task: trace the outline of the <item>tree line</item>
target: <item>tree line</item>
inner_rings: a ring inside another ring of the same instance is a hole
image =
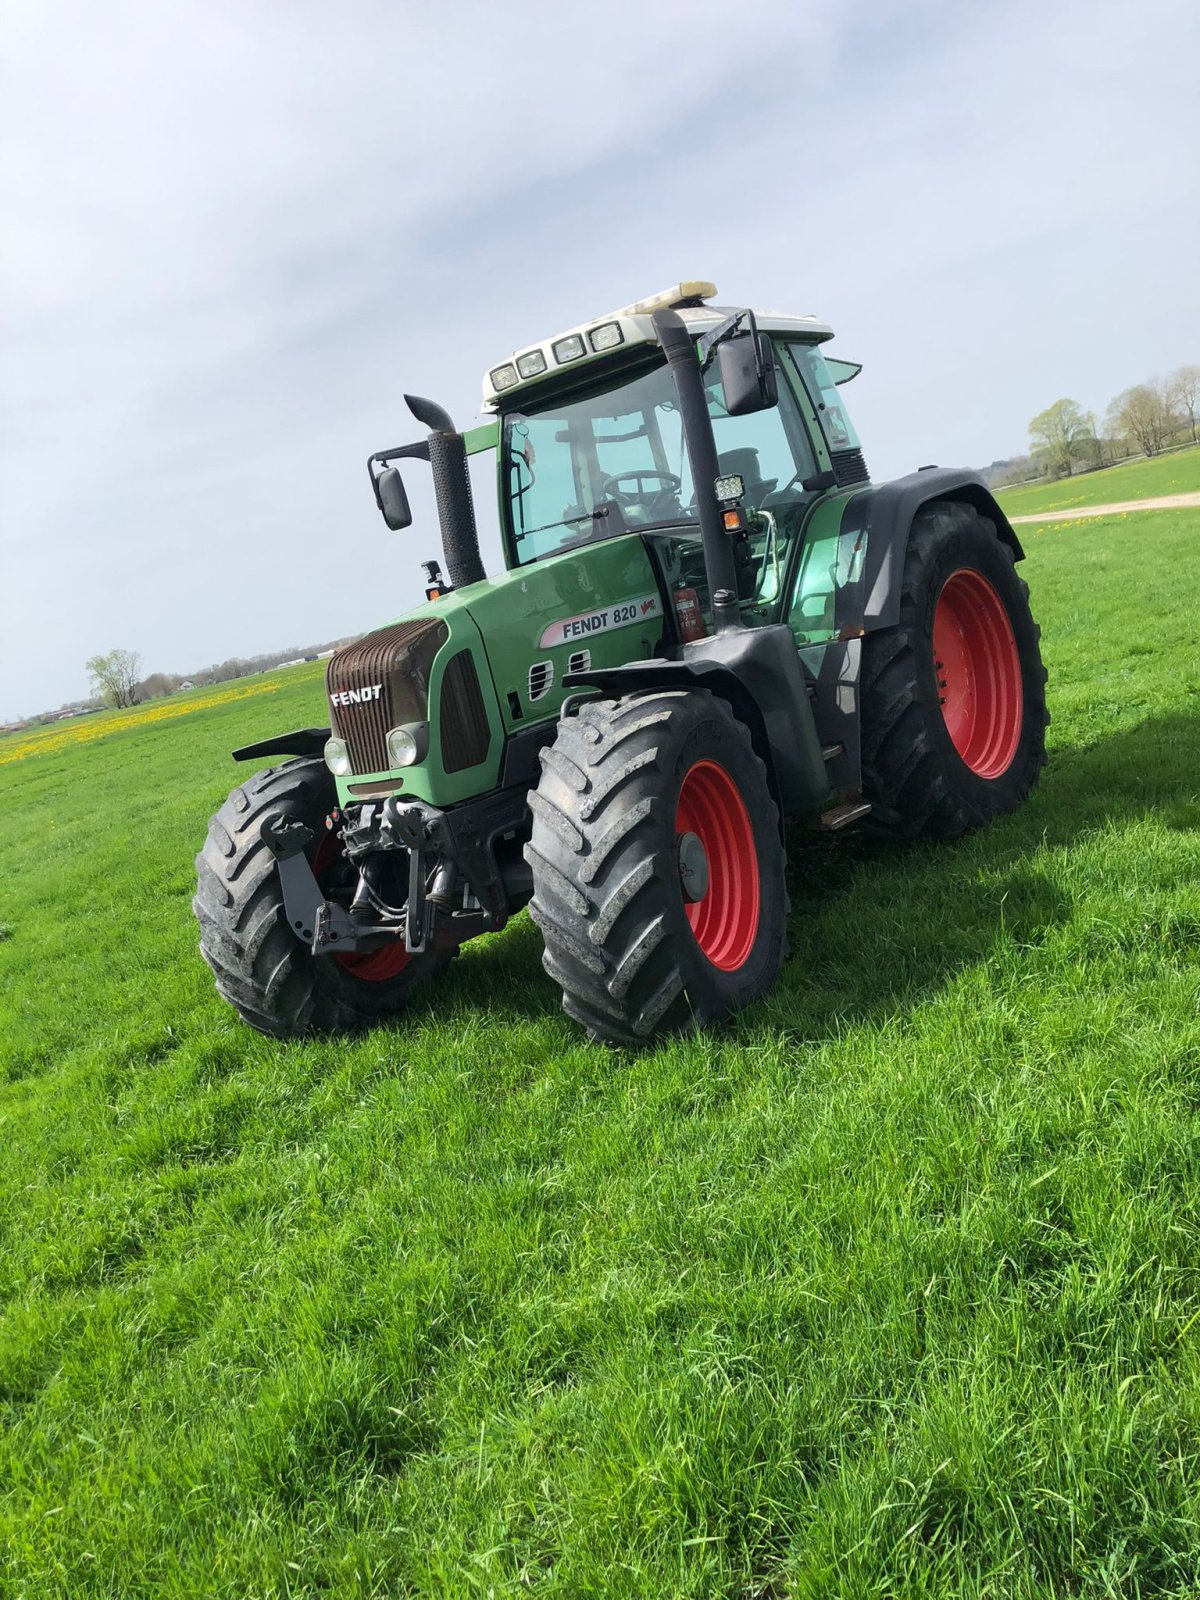
[[[231,658],[189,674],[157,672],[141,677],[141,658],[139,653],[118,649],[92,657],[85,664],[95,699],[110,707],[125,707],[173,693],[183,687],[193,688],[212,685],[304,660],[313,661],[342,641],[332,643],[284,649],[244,658]]]
[[[1029,455],[993,465],[988,474],[995,485],[1043,477],[1055,479],[1109,465],[1136,455],[1153,457],[1174,446],[1197,442],[1197,414],[1200,409],[1200,365],[1183,365],[1164,379],[1153,378],[1123,391],[1111,401],[1099,426],[1095,415],[1070,398],[1061,398],[1031,419],[1028,428],[1031,448]]]
[[[92,692],[89,696],[2,726],[6,731],[111,707],[122,708],[169,695],[183,688],[198,688],[212,685],[304,660],[314,660],[347,641],[339,640],[328,643],[279,650],[246,658],[231,658],[188,674],[155,672],[143,676],[141,656],[135,651],[117,649],[90,657],[85,664]]]

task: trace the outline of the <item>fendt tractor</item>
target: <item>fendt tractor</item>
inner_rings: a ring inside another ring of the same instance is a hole
[[[484,425],[461,434],[439,404],[405,397],[426,437],[369,457],[372,492],[390,529],[413,521],[398,461],[429,463],[445,562],[425,562],[426,604],[335,653],[327,663],[328,725],[285,733],[234,751],[236,760],[291,757],[235,788],[213,822],[197,864],[201,947],[223,995],[251,1026],[281,1037],[359,1027],[397,1012],[472,936],[498,930],[527,904],[565,1010],[596,1040],[635,1045],[663,1031],[720,1019],[772,989],[787,952],[784,821],[825,831],[859,823],[900,838],[950,838],[1020,804],[1044,765],[1045,678],[1014,531],[978,474],[932,467],[873,485],[840,390],[861,368],[824,354],[833,330],[812,318],[712,304],[714,285],[690,281],[518,351],[484,377]],[[505,572],[488,577],[481,562],[467,458],[494,453]]]

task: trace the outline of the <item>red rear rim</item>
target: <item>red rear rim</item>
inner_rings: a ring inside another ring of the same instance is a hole
[[[694,936],[705,957],[719,970],[734,971],[746,962],[754,943],[759,920],[760,888],[755,840],[746,807],[734,782],[725,769],[710,760],[697,761],[686,774],[679,795],[675,825],[676,834],[694,833],[702,842],[708,863],[708,886],[702,898],[684,906]]]
[[[933,624],[933,645],[942,714],[953,744],[965,764],[980,778],[995,779],[1007,771],[1014,759],[1021,734],[1023,715],[1022,674],[1016,642],[1006,609],[996,589],[976,570],[963,568],[948,576],[938,597]]]
[[[373,951],[336,954],[332,958],[338,965],[358,979],[369,982],[383,982],[396,976],[407,966],[412,957],[406,949],[403,938],[397,938]],[[323,880],[345,852],[340,836],[327,831],[320,840],[312,861],[312,869],[320,887],[325,888]]]

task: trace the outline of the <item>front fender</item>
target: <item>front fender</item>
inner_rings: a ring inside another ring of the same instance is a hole
[[[279,754],[300,757],[322,755],[332,730],[328,727],[299,729],[238,748],[231,752],[232,758],[238,761],[254,760],[261,757]]]
[[[684,647],[683,659],[634,660],[624,666],[567,675],[564,684],[599,688],[603,693],[617,697],[651,688],[704,689],[727,701],[749,731],[755,751],[763,761],[781,814],[793,814],[818,808],[830,793],[830,782],[818,737],[806,677],[790,630],[780,625],[731,630]]]

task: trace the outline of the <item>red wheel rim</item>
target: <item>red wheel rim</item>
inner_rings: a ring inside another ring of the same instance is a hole
[[[396,976],[407,966],[412,957],[405,947],[404,938],[395,938],[375,951],[334,954],[331,959],[356,978],[369,982],[383,982]],[[326,831],[317,847],[312,860],[312,869],[320,887],[324,888],[322,880],[345,852],[340,836]]]
[[[1008,770],[1015,756],[1022,729],[1023,707],[1021,663],[1009,616],[995,587],[975,569],[958,569],[947,578],[938,597],[933,624],[933,645],[942,715],[955,749],[970,770],[983,779],[996,779]]]
[[[760,897],[758,862],[754,836],[747,810],[735,783],[723,767],[709,760],[697,761],[686,774],[679,794],[675,826],[676,834],[694,833],[703,844],[708,866],[708,885],[703,897],[684,906],[695,940],[708,960],[721,971],[733,971],[743,966],[753,946],[759,921]]]

